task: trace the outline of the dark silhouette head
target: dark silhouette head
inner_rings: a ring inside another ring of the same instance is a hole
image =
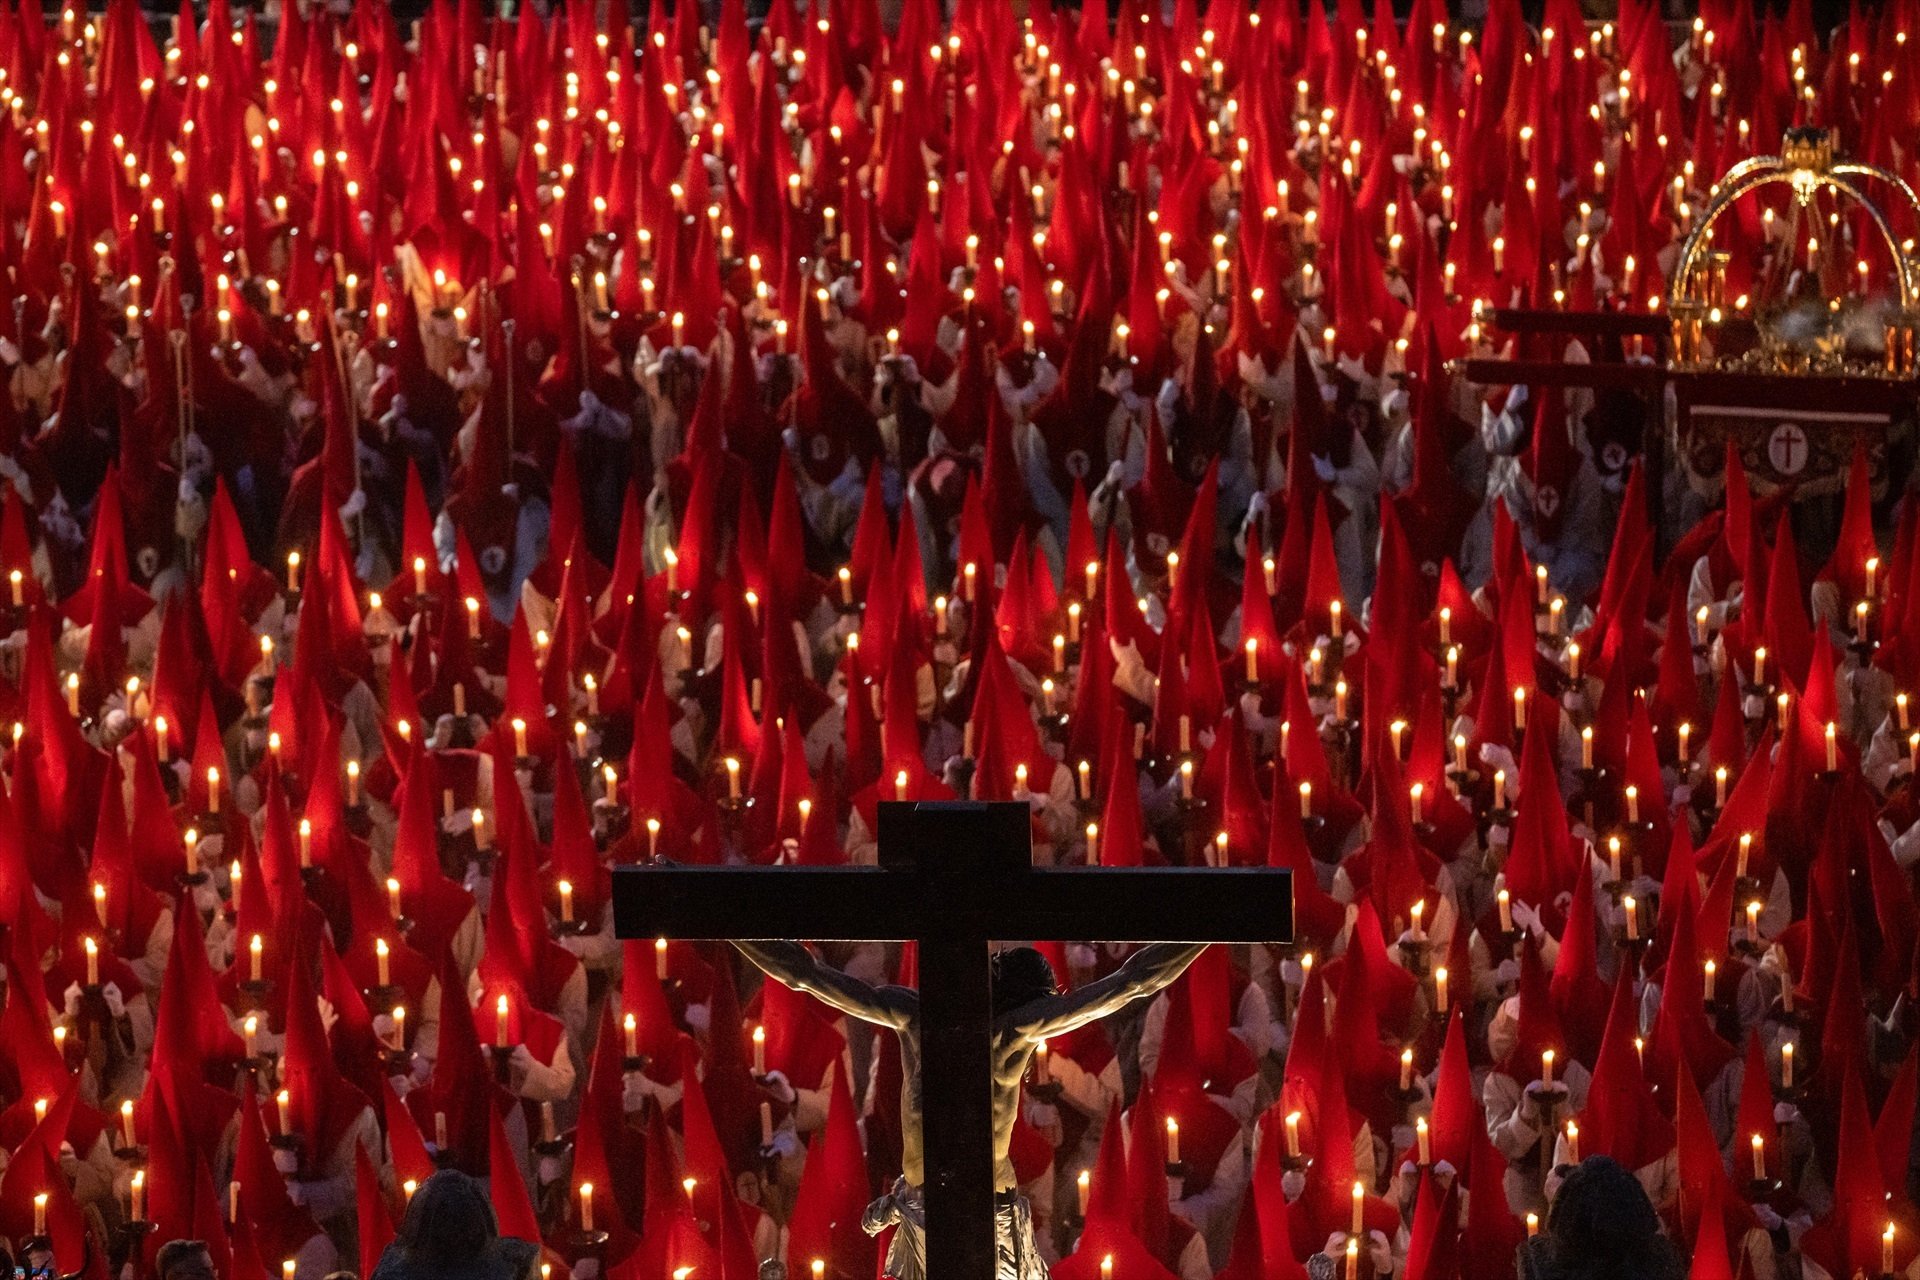
[[[1032,947],[1018,946],[1001,950],[993,956],[991,964],[991,1009],[996,1018],[1035,1000],[1058,994],[1052,965],[1042,953]]]
[[[497,1220],[491,1205],[476,1179],[450,1168],[435,1173],[420,1186],[408,1206],[396,1238],[409,1254],[420,1256],[442,1266],[476,1259],[498,1235]]]
[[[1546,1232],[1533,1243],[1532,1274],[1557,1280],[1678,1280],[1683,1273],[1678,1255],[1664,1235],[1650,1198],[1632,1173],[1608,1156],[1591,1156],[1566,1174],[1549,1210]]]
[[[198,1239],[174,1239],[162,1245],[155,1258],[155,1270],[161,1280],[215,1280],[215,1273],[211,1257],[206,1244]]]

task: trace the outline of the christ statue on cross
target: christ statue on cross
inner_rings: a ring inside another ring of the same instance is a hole
[[[1207,944],[1163,943],[1144,947],[1110,975],[1070,994],[1058,991],[1050,963],[1036,948],[1020,946],[996,952],[991,965],[992,1145],[994,1159],[996,1280],[1046,1280],[1047,1269],[1036,1250],[1028,1204],[1018,1193],[1010,1152],[1023,1078],[1039,1045],[1159,992],[1179,977]],[[798,942],[736,941],[732,944],[770,977],[849,1016],[896,1032],[902,1060],[902,1173],[888,1193],[870,1204],[862,1224],[870,1235],[897,1224],[883,1270],[893,1280],[925,1280],[925,1219],[921,1196],[924,1174],[918,992],[898,985],[872,986],[822,963]]]

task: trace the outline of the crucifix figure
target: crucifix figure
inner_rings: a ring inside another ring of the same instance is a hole
[[[1023,1074],[1039,1041],[1086,1023],[1172,983],[1208,942],[1288,941],[1292,930],[1290,873],[1270,868],[1033,867],[1027,804],[882,802],[879,810],[879,867],[684,867],[660,864],[615,869],[615,929],[622,938],[728,938],[775,979],[806,990],[847,1014],[898,1030],[904,1058],[903,1179],[869,1214],[903,1219],[887,1269],[902,1280],[921,1280],[913,1266],[924,1257],[926,1280],[1033,1280],[1045,1270],[1032,1251],[1031,1226],[1015,1196],[1006,1156]],[[765,941],[801,937],[816,940],[918,940],[920,990],[869,987],[819,964],[800,946]],[[995,939],[1124,940],[1171,944],[1146,948],[1113,975],[1074,994],[1058,994],[1044,958],[1028,947],[989,956]]]
[[[1023,1078],[1037,1046],[1156,993],[1175,980],[1208,944],[1160,943],[1137,952],[1118,971],[1073,993],[1058,993],[1048,959],[1033,947],[1017,946],[993,955],[990,974],[992,1147],[997,1280],[1044,1280],[1047,1272],[1034,1246],[1029,1208],[1017,1188],[1010,1152]],[[872,987],[819,961],[800,943],[735,941],[734,946],[772,978],[847,1015],[897,1032],[902,1063],[902,1174],[891,1191],[869,1207],[865,1225],[871,1234],[897,1224],[883,1273],[894,1280],[924,1280],[926,1269],[924,1229],[920,1020],[920,999],[914,990],[898,986]]]

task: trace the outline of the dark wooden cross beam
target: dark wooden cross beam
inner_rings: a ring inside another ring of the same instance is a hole
[[[884,802],[879,805],[879,867],[686,867],[653,864],[614,869],[615,930],[621,938],[903,940],[918,941],[928,1280],[991,1280],[995,1273],[994,1164],[991,1139],[990,940],[1116,940],[1150,942],[1284,942],[1292,940],[1291,873],[1271,868],[1034,867],[1031,862],[1029,808],[1022,803]]]

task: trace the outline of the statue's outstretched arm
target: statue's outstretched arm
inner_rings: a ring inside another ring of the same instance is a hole
[[[1017,1028],[1030,1040],[1043,1040],[1059,1036],[1115,1012],[1131,1002],[1152,996],[1176,980],[1209,944],[1159,943],[1142,948],[1110,975],[1069,994],[1035,1002],[1013,1013]]]
[[[819,961],[808,949],[795,941],[735,941],[731,944],[767,975],[794,990],[809,994],[843,1014],[898,1031],[907,1030],[916,1011],[916,998],[910,989],[889,986],[876,988]]]

